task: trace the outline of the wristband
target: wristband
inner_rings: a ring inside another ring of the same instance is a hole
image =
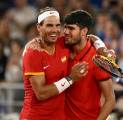
[[[66,76],[68,77],[65,77],[71,86],[73,83],[73,81],[71,77],[70,76]]]
[[[70,87],[71,84],[69,82],[66,78],[63,78],[53,84],[57,87],[59,94],[61,93],[69,87]]]
[[[94,42],[94,46],[96,49],[96,50],[102,47],[106,47],[102,40],[97,37],[98,39]]]

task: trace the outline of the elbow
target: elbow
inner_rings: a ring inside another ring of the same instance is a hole
[[[38,92],[37,91],[35,95],[36,95],[37,100],[42,101],[43,101],[49,98],[48,94],[45,93],[47,92],[39,91]]]
[[[37,94],[36,93],[36,97],[38,101],[43,101],[47,99],[46,95],[40,94],[41,93]]]

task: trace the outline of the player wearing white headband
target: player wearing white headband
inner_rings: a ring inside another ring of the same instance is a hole
[[[51,16],[55,16],[59,18],[60,18],[59,13],[57,11],[53,10],[49,11],[47,11],[43,13],[38,16],[38,23],[40,23],[48,17]]]
[[[87,72],[87,64],[85,63],[81,63],[76,65],[72,68],[71,72],[68,76],[67,73],[67,68],[69,53],[68,49],[61,45],[61,42],[63,38],[59,38],[58,42],[57,39],[59,37],[60,31],[60,19],[59,14],[55,9],[51,8],[46,8],[42,10],[41,9],[40,15],[39,13],[38,20],[37,29],[39,33],[39,36],[28,43],[25,47],[25,49],[23,55],[23,74],[25,95],[24,100],[23,108],[20,115],[20,120],[65,120],[64,107],[64,103],[65,95],[63,91],[65,90],[72,85],[75,81],[79,79],[80,76],[84,76]]]

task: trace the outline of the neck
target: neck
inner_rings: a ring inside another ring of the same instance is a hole
[[[87,40],[88,39],[81,39],[81,42],[75,45],[73,48],[74,53],[76,53],[76,54],[81,52],[84,47],[86,46]]]
[[[86,45],[87,41],[87,39],[81,39],[80,43],[77,44],[73,46],[73,49],[71,51],[71,58],[73,59],[76,55],[80,53]]]
[[[48,53],[52,55],[53,54],[55,53],[55,44],[49,44],[51,45],[47,44],[46,43],[45,49]]]
[[[51,55],[55,53],[55,43],[51,43],[47,42],[42,39],[41,38],[40,44],[41,48],[43,48],[46,52],[47,50],[47,53]]]

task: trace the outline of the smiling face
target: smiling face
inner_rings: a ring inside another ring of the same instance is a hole
[[[60,28],[61,30],[60,25],[60,21],[59,17],[54,16],[50,16],[48,17],[44,20],[42,25],[38,24],[37,28],[39,33],[42,38],[43,38],[44,42],[49,43],[51,44],[56,42],[57,38],[60,34]]]

